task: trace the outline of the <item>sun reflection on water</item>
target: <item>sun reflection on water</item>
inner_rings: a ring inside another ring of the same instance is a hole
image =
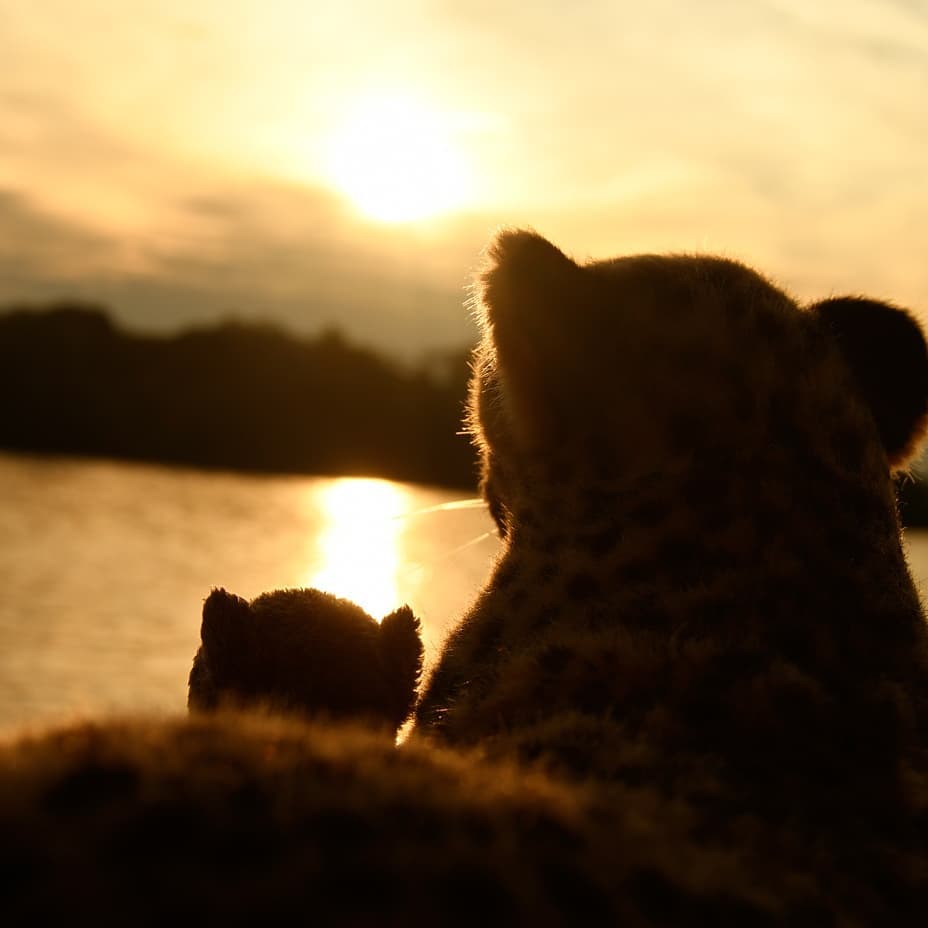
[[[402,487],[385,480],[342,478],[313,489],[313,504],[319,508],[325,519],[325,525],[317,539],[317,561],[314,570],[308,574],[306,584],[352,600],[379,619],[401,605],[399,583],[402,556],[400,540],[406,523],[398,517],[411,508],[410,495]]]

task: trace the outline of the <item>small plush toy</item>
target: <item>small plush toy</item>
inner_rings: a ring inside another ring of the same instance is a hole
[[[419,621],[405,605],[387,616],[379,623],[355,603],[315,589],[287,589],[264,593],[251,602],[217,588],[205,599],[201,632],[202,644],[195,656],[189,679],[188,707],[192,710],[208,710],[224,705],[261,705],[305,714],[355,718],[399,728],[411,712],[421,671],[423,650],[419,634]]]

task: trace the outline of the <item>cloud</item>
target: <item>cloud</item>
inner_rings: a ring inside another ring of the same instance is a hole
[[[235,315],[261,318],[309,333],[334,324],[364,343],[373,343],[409,358],[428,348],[464,345],[475,337],[463,305],[464,260],[452,278],[434,270],[426,254],[418,265],[415,242],[408,242],[403,261],[397,260],[395,246],[386,253],[362,239],[354,240],[340,222],[320,211],[320,198],[291,190],[287,203],[300,222],[273,223],[274,197],[259,194],[188,199],[178,204],[175,234],[146,237],[131,244],[132,266],[125,267],[126,244],[117,238],[45,213],[20,194],[0,191],[0,303],[74,297],[110,304],[117,319],[136,329],[167,330]]]
[[[8,293],[40,292],[49,281],[48,274],[64,278],[85,272],[97,265],[101,255],[106,253],[114,244],[105,235],[79,224],[57,219],[32,206],[24,195],[0,189],[0,287]]]
[[[813,5],[795,0],[708,0],[698,7],[675,0],[656,0],[646,5],[596,0],[570,7],[547,0],[527,8],[479,0],[465,5],[439,0],[337,5],[312,15],[296,0],[245,0],[231,17],[220,0],[199,3],[194,13],[177,0],[146,0],[128,7],[104,0],[31,6],[0,0],[0,10],[10,7],[0,39],[0,165],[0,298],[66,290],[109,301],[126,321],[158,329],[238,310],[306,330],[335,321],[365,340],[400,348],[468,340],[473,334],[460,307],[468,272],[496,224],[532,224],[580,258],[643,250],[714,249],[754,262],[804,296],[854,289],[928,305],[928,268],[921,253],[928,213],[924,171],[928,21],[924,7],[906,0],[825,0]],[[421,91],[442,109],[484,181],[472,213],[423,227],[379,227],[363,222],[314,179],[313,161],[335,116],[356,94],[382,84]]]

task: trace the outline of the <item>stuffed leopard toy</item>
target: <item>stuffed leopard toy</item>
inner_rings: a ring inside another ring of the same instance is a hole
[[[345,925],[896,925],[928,912],[928,633],[901,543],[891,476],[916,455],[928,414],[928,352],[918,324],[902,309],[863,298],[838,298],[803,307],[748,267],[715,257],[646,255],[579,265],[534,232],[512,231],[495,238],[475,295],[483,337],[475,356],[468,420],[481,460],[483,493],[505,545],[486,588],[449,638],[421,688],[411,735],[397,748],[393,736],[420,668],[413,616],[394,621],[401,644],[385,648],[367,620],[307,590],[252,605],[223,593],[204,614],[203,645],[191,677],[191,706],[189,719],[88,723],[21,738],[0,751],[0,867],[6,925],[57,917],[97,924],[158,923],[181,918],[226,925],[282,922]],[[325,626],[324,645],[299,651],[308,676],[327,668],[321,684],[280,683],[275,638]],[[235,662],[241,640],[253,642],[253,662]]]

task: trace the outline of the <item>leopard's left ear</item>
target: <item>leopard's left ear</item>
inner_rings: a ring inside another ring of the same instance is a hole
[[[917,455],[928,430],[928,350],[922,328],[909,311],[875,300],[853,297],[840,297],[822,301],[809,307],[824,323],[835,340],[853,373],[858,387],[872,412],[892,469],[900,470]]]

